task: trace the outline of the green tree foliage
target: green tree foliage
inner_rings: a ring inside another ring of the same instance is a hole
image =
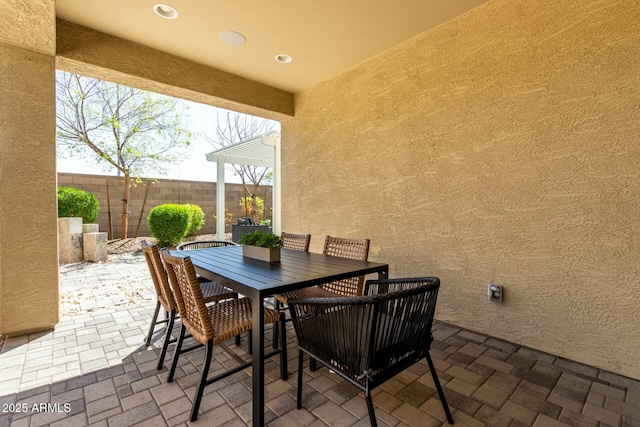
[[[122,239],[127,237],[130,189],[143,175],[152,172],[164,172],[167,166],[183,158],[192,137],[191,133],[179,126],[187,108],[180,100],[96,79],[59,71],[56,75],[57,143],[59,156],[64,157],[85,158],[108,170],[116,169],[123,177],[124,189],[122,200]]]
[[[201,229],[205,223],[205,215],[202,209],[199,205],[191,204],[186,204],[189,214],[189,226],[187,231],[186,236],[191,236],[195,235],[197,231]]]
[[[240,202],[240,206],[242,207],[243,213],[246,217],[251,217],[254,221],[259,222],[264,219],[265,209],[265,205],[263,199],[255,195],[251,197],[241,197]]]
[[[162,247],[174,246],[182,241],[186,234],[189,228],[190,222],[189,208],[185,205],[173,204],[163,204],[155,207],[151,210],[148,219],[152,236],[158,240],[158,245]]]
[[[82,190],[66,187],[58,187],[57,193],[58,201],[58,217],[83,217],[83,223],[94,223],[99,212],[99,200],[92,194]]]

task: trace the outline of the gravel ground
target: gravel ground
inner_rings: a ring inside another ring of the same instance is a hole
[[[117,239],[109,241],[107,246],[108,254],[112,255],[128,253],[134,253],[141,250],[141,243],[144,239],[150,244],[154,244],[158,241],[152,237],[136,237],[138,238]],[[193,236],[185,238],[184,242],[196,240],[216,240],[217,236],[213,234],[205,234],[203,235]],[[226,240],[231,240],[231,233],[227,233]]]
[[[81,309],[81,303],[98,299],[92,295],[99,286],[94,284],[68,289],[61,289],[60,296],[60,313],[62,317],[73,315],[85,311],[92,311],[93,307],[86,310]],[[119,262],[127,264],[141,261],[131,259],[130,256],[141,253],[141,243],[144,239],[150,244],[154,244],[158,241],[152,237],[145,236],[143,237],[112,240],[108,242],[107,247],[109,258],[108,262]],[[127,284],[117,284],[113,286],[113,294],[123,294],[126,298],[126,302],[133,304],[137,303],[142,297],[139,294],[138,290]],[[87,262],[80,262],[71,264],[63,264],[59,266],[59,273],[64,275],[88,268],[96,268],[95,263]],[[185,241],[202,240],[215,240],[218,238],[213,234],[207,234],[186,238]],[[0,351],[2,350],[6,337],[5,335],[0,335]],[[231,241],[231,233],[227,233],[226,239]]]

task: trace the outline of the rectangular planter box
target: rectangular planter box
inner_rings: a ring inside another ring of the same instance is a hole
[[[274,248],[267,248],[248,245],[242,245],[243,256],[263,261],[270,262],[280,262],[281,249],[280,247]]]

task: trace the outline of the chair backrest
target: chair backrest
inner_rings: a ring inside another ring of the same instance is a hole
[[[358,260],[367,261],[370,244],[370,239],[352,239],[327,236],[324,245],[323,254],[328,255]],[[363,289],[365,277],[361,276],[320,285],[324,288],[339,295],[348,296],[359,296],[363,294]]]
[[[295,250],[308,252],[310,243],[311,235],[309,234],[296,234],[292,233],[282,232],[281,234],[282,246],[283,248]]]
[[[166,311],[170,312],[176,308],[176,302],[172,290],[170,286],[168,277],[160,256],[159,250],[157,246],[150,246],[145,240],[141,244],[145,259],[151,275],[158,299],[165,309]]]
[[[194,268],[189,257],[184,258],[171,256],[167,249],[162,251],[162,260],[164,261],[169,278],[174,288],[182,323],[196,340],[203,344],[213,338],[213,331],[210,318],[205,304],[201,288]]]
[[[233,242],[216,240],[214,241],[197,241],[189,242],[181,244],[176,247],[177,250],[189,250],[207,248],[214,247],[233,246],[237,246],[237,244]]]
[[[313,354],[353,380],[365,385],[367,381],[371,384],[379,385],[424,357],[429,350],[431,342],[431,332],[440,282],[434,277],[392,279],[367,282],[367,291],[371,294],[359,297],[302,299],[288,301],[300,347]]]

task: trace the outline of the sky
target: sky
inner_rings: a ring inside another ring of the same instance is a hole
[[[216,120],[216,112],[226,113],[226,110],[207,105],[189,101],[184,101],[189,107],[189,114],[191,118],[190,130],[201,135],[194,140],[189,148],[188,159],[169,168],[166,174],[146,177],[147,178],[162,178],[186,180],[205,181],[211,182],[216,181],[217,173],[217,163],[207,161],[205,155],[217,149],[204,139],[203,133],[213,137]],[[57,172],[63,172],[102,175],[115,174],[115,168],[112,173],[97,166],[95,162],[75,159],[65,159],[58,157],[57,162]],[[224,181],[232,183],[241,183],[240,179],[233,171],[232,166],[228,165]]]

